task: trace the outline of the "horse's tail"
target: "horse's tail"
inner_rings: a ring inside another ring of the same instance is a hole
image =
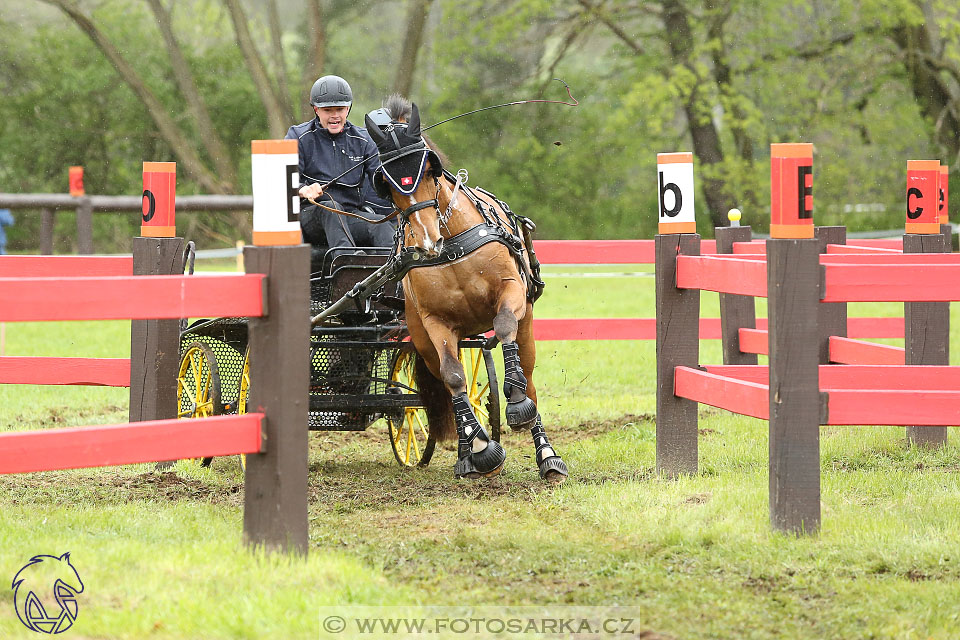
[[[415,360],[415,369],[414,373],[418,391],[426,413],[430,431],[438,442],[456,439],[456,429],[451,398],[444,384],[431,373],[422,358],[418,356]]]

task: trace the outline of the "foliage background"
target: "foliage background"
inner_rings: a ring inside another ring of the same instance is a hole
[[[331,0],[274,0],[254,3],[223,0],[155,0],[167,11],[201,98],[222,140],[232,176],[218,172],[185,102],[148,0],[23,0],[0,8],[0,193],[66,192],[68,165],[83,165],[88,194],[140,194],[142,161],[179,160],[181,150],[160,133],[149,110],[67,11],[85,15],[130,63],[210,171],[232,193],[250,193],[249,140],[272,137],[264,99],[242,56],[228,5],[239,4],[268,74],[270,91],[296,106],[310,86],[298,81],[312,65],[349,78],[357,97],[351,119],[355,124],[395,88],[412,24],[423,29],[408,90],[428,124],[474,108],[528,98],[565,98],[558,76],[569,83],[582,106],[531,104],[488,111],[438,127],[431,132],[457,168],[467,167],[473,182],[492,190],[538,223],[540,238],[651,237],[656,223],[655,153],[691,149],[696,153],[699,230],[706,235],[729,207],[739,206],[756,231],[766,229],[769,206],[769,143],[807,140],[816,144],[815,217],[819,224],[846,224],[850,230],[901,228],[906,159],[937,158],[955,168],[960,147],[960,8],[940,0],[773,0],[761,3],[745,0],[394,0],[350,2]],[[249,214],[181,214],[181,232],[205,246],[225,245],[249,235]],[[137,214],[96,214],[95,242],[99,251],[127,251],[138,224]],[[40,215],[23,210],[9,235],[12,251],[38,251]],[[73,251],[72,214],[58,215],[58,251]],[[211,191],[180,164],[177,191],[184,195]],[[272,4],[280,17],[282,65],[276,63],[268,16]],[[310,29],[312,14],[321,18],[321,29]],[[950,200],[960,207],[960,187]]]

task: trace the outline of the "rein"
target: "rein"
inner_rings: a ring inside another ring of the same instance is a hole
[[[394,211],[381,219],[375,220],[368,218],[359,214],[333,208],[320,203],[311,198],[306,198],[310,203],[320,208],[330,212],[345,216],[352,217],[363,220],[370,224],[380,224],[392,220],[402,213],[399,209],[395,208]]]

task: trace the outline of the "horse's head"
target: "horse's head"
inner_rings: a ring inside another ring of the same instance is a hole
[[[388,100],[387,108],[377,110],[365,116],[365,125],[378,150],[382,166],[374,178],[374,187],[381,197],[390,198],[403,213],[405,228],[406,245],[419,247],[430,257],[438,255],[442,249],[443,239],[440,230],[438,195],[438,182],[443,170],[439,155],[427,144],[421,132],[419,113],[416,105],[401,99]]]

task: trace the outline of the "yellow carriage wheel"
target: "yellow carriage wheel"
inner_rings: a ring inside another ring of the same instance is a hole
[[[215,356],[211,348],[202,342],[194,341],[187,346],[182,356],[177,380],[178,418],[202,418],[220,415],[222,411],[220,379]],[[193,459],[208,467],[212,458]]]
[[[496,376],[493,358],[491,352],[477,347],[459,348],[458,354],[465,371],[467,386],[467,395],[471,406],[480,424],[493,440],[500,441],[500,402],[497,388],[491,388],[491,379],[496,387]]]
[[[247,412],[250,382],[250,367],[249,362],[250,350],[248,345],[245,353],[243,365],[241,373],[237,402],[237,415],[246,414]],[[241,470],[245,472],[246,466],[246,454],[239,454],[239,461]]]
[[[491,354],[479,348],[461,348],[458,353],[466,375],[468,399],[480,423],[493,439],[500,440],[500,406],[496,388],[491,388],[490,380],[497,381]],[[398,462],[406,467],[427,466],[434,452],[436,443],[430,432],[425,411],[421,406],[403,407],[401,416],[386,416],[392,450]],[[401,392],[418,392],[414,372],[416,354],[412,352],[402,352],[395,361],[391,374],[391,380]]]
[[[411,467],[427,465],[432,457],[436,442],[430,435],[426,413],[421,406],[402,407],[402,414],[386,416],[391,445],[395,458],[401,465]],[[415,352],[405,351],[398,355],[392,368],[390,379],[393,384],[392,388],[401,393],[417,392],[418,389],[414,373],[416,357]]]

